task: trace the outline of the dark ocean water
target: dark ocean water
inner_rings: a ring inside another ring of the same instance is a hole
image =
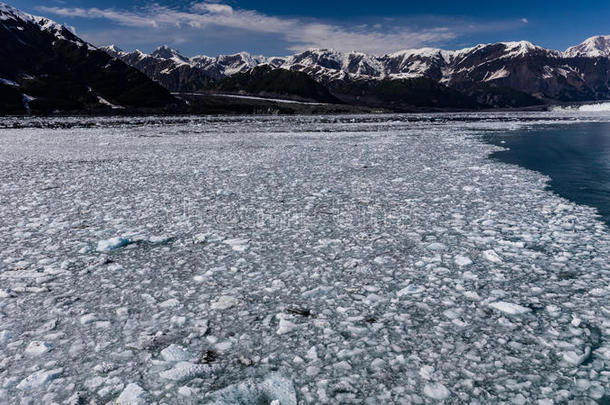
[[[610,123],[588,123],[584,124],[564,125],[543,129],[518,131],[500,135],[491,135],[487,137],[488,142],[510,149],[492,154],[492,158],[508,163],[514,164],[543,173],[552,179],[549,185],[551,190],[561,196],[580,204],[584,204],[597,208],[604,221],[610,226]]]

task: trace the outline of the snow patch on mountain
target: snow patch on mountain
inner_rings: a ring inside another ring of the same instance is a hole
[[[17,23],[18,24],[33,24],[38,26],[41,31],[46,31],[52,33],[58,39],[69,41],[82,46],[86,46],[92,50],[97,49],[92,45],[85,42],[74,35],[70,29],[54,21],[44,17],[36,16],[26,13],[11,6],[5,3],[0,3],[0,21]],[[14,27],[20,31],[24,30],[22,26]]]

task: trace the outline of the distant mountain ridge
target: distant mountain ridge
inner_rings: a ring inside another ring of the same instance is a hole
[[[475,99],[482,107],[504,107],[530,105],[536,102],[601,100],[610,98],[610,36],[597,36],[563,52],[543,48],[526,41],[485,44],[454,51],[430,48],[410,49],[381,56],[377,56],[356,52],[345,53],[324,49],[312,49],[288,57],[274,57],[254,56],[244,52],[232,55],[187,57],[166,46],[160,47],[149,56],[139,51],[128,53],[111,46],[102,48],[112,55],[139,69],[171,91],[192,91],[213,90],[216,84],[237,73],[246,74],[256,67],[265,65],[273,68],[306,73],[340,99],[348,99],[336,90],[352,86],[363,89],[362,82],[374,82],[367,87],[375,87],[381,83],[407,81],[414,79],[429,80],[457,90]]]
[[[46,18],[30,15],[0,2],[0,114],[46,113],[99,113],[125,111],[160,112],[178,101],[164,88],[139,71],[116,59],[79,38],[65,27]]]
[[[0,2],[0,114],[99,113],[235,113],[319,111],[437,111],[537,107],[558,102],[577,102],[610,99],[610,36],[593,37],[563,52],[543,48],[526,41],[485,44],[453,51],[432,48],[410,49],[379,56],[355,52],[344,53],[326,49],[313,49],[284,57],[269,57],[240,53],[231,55],[186,57],[168,46],[161,46],[149,55],[139,51],[125,52],[114,46],[98,48],[82,40],[69,29],[46,18],[30,15]],[[221,96],[225,94],[253,96],[274,99],[280,98],[309,103],[309,107],[279,106],[274,102]]]

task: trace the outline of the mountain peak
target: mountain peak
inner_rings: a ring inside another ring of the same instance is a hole
[[[181,54],[176,50],[172,48],[167,45],[163,45],[155,49],[156,50],[150,56],[161,59],[170,59],[178,63],[183,64],[190,64],[190,60],[186,57]]]
[[[127,53],[122,50],[115,45],[113,44],[111,45],[99,48],[113,57],[117,58]]]
[[[579,45],[568,48],[564,54],[568,57],[610,57],[610,35],[599,35],[587,39]]]

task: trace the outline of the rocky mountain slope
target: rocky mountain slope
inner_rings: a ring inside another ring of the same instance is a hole
[[[27,14],[0,2],[0,114],[47,113],[58,112],[67,113],[82,112],[101,113],[121,110],[128,111],[163,111],[177,101],[168,91],[137,70],[99,50],[76,36],[66,28],[48,19]]]
[[[473,102],[480,107],[519,107],[555,101],[577,101],[610,99],[610,36],[589,38],[582,44],[562,52],[546,49],[526,41],[486,44],[455,51],[427,48],[406,50],[381,56],[374,56],[356,52],[342,53],[330,50],[314,49],[290,56],[269,58],[242,53],[215,57],[201,56],[189,58],[166,46],[159,48],[149,56],[140,52],[127,53],[112,47],[103,48],[110,54],[139,69],[171,91],[199,91],[224,87],[220,82],[236,74],[252,74],[254,67],[265,65],[271,68],[302,72],[327,88],[332,95],[346,102],[384,104],[391,99],[409,104],[417,99],[416,107],[432,105],[443,86],[464,96],[453,106],[469,108]],[[429,80],[439,85],[427,98],[412,95],[413,90]],[[392,97],[380,97],[380,88],[392,89]]]

